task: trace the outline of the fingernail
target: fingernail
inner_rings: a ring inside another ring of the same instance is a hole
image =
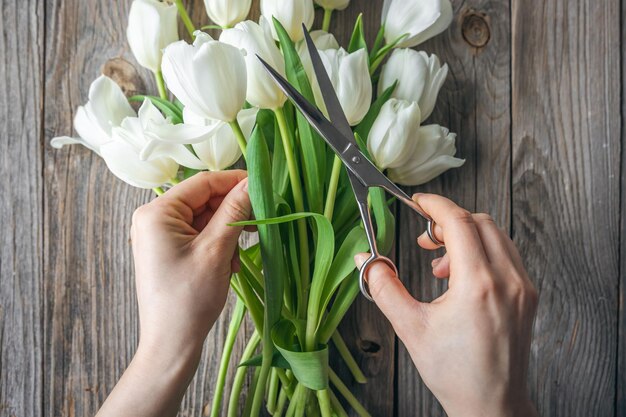
[[[369,256],[368,254],[360,253],[354,256],[354,261],[357,267],[357,269],[360,269],[363,264],[367,260]]]
[[[442,258],[438,258],[434,259],[431,263],[431,266],[434,268],[435,267],[441,262]]]
[[[242,190],[247,193],[248,191],[248,178],[244,178],[246,179],[242,180],[243,186]]]

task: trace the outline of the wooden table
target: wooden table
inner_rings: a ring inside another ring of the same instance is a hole
[[[528,383],[542,416],[626,416],[626,344],[624,298],[626,294],[626,179],[622,129],[624,82],[621,27],[626,17],[618,0],[454,0],[455,18],[450,30],[422,47],[438,54],[451,70],[432,120],[458,132],[458,152],[468,163],[419,189],[447,195],[469,209],[489,213],[516,239],[540,296]],[[0,150],[0,220],[3,227],[0,248],[0,416],[86,416],[94,414],[131,358],[137,342],[137,317],[128,230],[133,209],[152,198],[150,193],[130,188],[109,174],[103,162],[84,148],[51,149],[50,137],[72,132],[73,110],[86,100],[89,83],[103,70],[121,81],[128,90],[155,89],[147,72],[137,69],[124,38],[129,0],[9,0],[1,2],[0,75],[0,112],[2,116]],[[375,306],[359,300],[342,326],[350,347],[370,379],[367,385],[352,387],[375,416],[440,416],[444,413],[420,380],[407,353]],[[416,249],[414,240],[421,226],[402,208],[396,254],[401,274],[413,293],[428,301],[444,289],[429,274],[431,254]],[[181,415],[200,416],[210,399],[229,310],[209,336],[201,366],[183,403]],[[334,20],[332,27],[344,44],[358,10],[364,10],[370,40],[377,28],[382,0],[353,0],[351,7]],[[195,18],[206,22],[201,0],[189,5]]]

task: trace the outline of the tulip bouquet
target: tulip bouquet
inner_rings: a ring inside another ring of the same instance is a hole
[[[218,416],[222,407],[225,381],[234,343],[246,312],[256,328],[239,362],[228,403],[228,416],[237,415],[241,398],[246,416],[258,416],[264,403],[270,415],[303,416],[346,416],[346,403],[361,416],[370,415],[330,367],[328,345],[331,341],[358,383],[366,380],[336,328],[359,291],[353,255],[368,248],[356,204],[341,162],[289,102],[258,61],[257,54],[274,67],[307,97],[325,110],[303,38],[302,24],[312,29],[316,4],[324,10],[322,29],[311,32],[360,148],[395,182],[406,185],[420,185],[465,161],[455,158],[455,135],[437,124],[421,125],[431,114],[448,69],[436,56],[409,49],[444,31],[453,19],[449,0],[384,0],[382,24],[373,46],[366,43],[361,18],[357,19],[349,45],[342,47],[328,30],[333,11],[347,8],[349,0],[265,0],[261,0],[261,21],[246,21],[252,0],[205,0],[207,14],[216,25],[203,28],[220,29],[219,41],[195,27],[180,1],[134,0],[130,9],[127,34],[130,47],[140,65],[154,72],[159,95],[125,97],[117,83],[102,75],[90,86],[88,102],[76,111],[74,125],[79,137],[54,137],[52,146],[80,143],[101,156],[113,174],[133,186],[154,190],[159,196],[180,181],[204,170],[226,170],[243,158],[249,173],[249,192],[256,220],[244,223],[258,225],[259,243],[239,250],[241,269],[231,280],[237,299],[216,384],[211,416]],[[394,219],[383,191],[369,192],[381,252],[389,252],[394,238]],[[178,39],[178,17],[183,22],[192,43]],[[253,373],[251,388],[242,394],[247,371]],[[138,111],[130,103],[141,103]]]

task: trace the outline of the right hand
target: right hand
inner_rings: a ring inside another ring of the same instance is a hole
[[[436,221],[435,234],[446,246],[447,254],[433,262],[433,274],[439,278],[449,278],[449,290],[431,303],[419,302],[410,295],[391,269],[382,262],[372,265],[368,272],[369,289],[374,301],[389,320],[408,351],[423,380],[440,402],[450,417],[462,416],[529,417],[537,415],[528,395],[527,374],[532,327],[538,299],[537,293],[524,268],[519,253],[510,238],[498,228],[490,216],[483,214],[472,214],[443,197],[426,194],[417,194],[412,198]],[[437,249],[425,233],[417,239],[420,246],[429,250]],[[361,266],[368,256],[360,253],[355,259],[357,266]]]

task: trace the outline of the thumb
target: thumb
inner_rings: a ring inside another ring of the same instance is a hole
[[[231,254],[236,249],[239,237],[244,227],[229,226],[229,224],[241,221],[249,220],[251,215],[251,206],[248,191],[248,179],[246,178],[239,182],[226,196],[215,212],[211,219],[201,234],[204,238],[209,237],[213,242],[217,241],[221,249],[226,253]]]
[[[408,322],[413,322],[409,319],[415,317],[417,312],[420,310],[421,303],[411,296],[392,269],[383,262],[374,262],[368,269],[366,278],[370,294],[376,304],[391,323],[396,331],[399,335]],[[354,259],[359,270],[369,257],[369,254],[362,253],[356,255]]]

